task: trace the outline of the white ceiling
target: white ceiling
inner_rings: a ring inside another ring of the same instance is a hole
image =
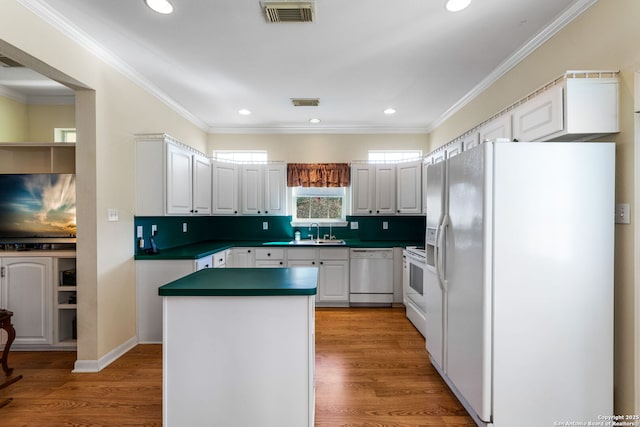
[[[149,10],[141,0],[18,0],[23,4],[85,45],[93,46],[96,53],[119,68],[202,128],[212,132],[330,132],[426,132],[439,123],[451,110],[505,72],[531,50],[592,4],[596,0],[473,0],[470,7],[459,13],[446,12],[443,0],[315,0],[316,20],[312,23],[266,23],[258,0],[171,0],[175,9],[172,15],[161,15]],[[321,98],[319,107],[293,107],[289,98]],[[381,112],[389,106],[398,112],[388,117]],[[242,107],[253,111],[248,117],[237,113]],[[0,73],[0,85],[9,86],[4,73]],[[321,118],[320,124],[309,124],[311,118]],[[12,90],[19,91],[27,87],[14,86]]]

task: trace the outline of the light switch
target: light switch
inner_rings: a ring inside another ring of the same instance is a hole
[[[152,226],[151,224],[151,235],[154,236],[157,234],[157,225],[153,224]]]
[[[140,239],[143,238],[143,226],[137,226],[137,230],[136,237]]]
[[[359,227],[358,222],[356,221],[352,221],[350,224],[350,228],[353,230],[357,230]]]
[[[630,224],[630,204],[616,204],[615,209],[615,223],[622,224]]]
[[[119,219],[118,209],[114,208],[109,208],[108,211],[108,221],[113,222],[118,221]]]
[[[187,231],[187,224],[186,222],[182,224],[182,230],[185,234]]]
[[[264,230],[268,230],[268,222],[266,221],[262,223],[263,227],[261,228]]]
[[[383,221],[382,226],[383,224],[383,230],[387,230],[389,228],[388,223],[387,221]]]

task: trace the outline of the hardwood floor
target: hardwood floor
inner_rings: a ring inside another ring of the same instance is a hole
[[[429,363],[423,339],[404,316],[404,309],[316,309],[316,427],[376,427],[443,426],[458,427],[475,425],[462,407]],[[24,378],[0,392],[0,401],[12,396],[13,402],[0,409],[0,426],[160,426],[162,417],[162,351],[160,345],[139,345],[101,372],[93,374],[74,374],[70,372],[75,360],[75,352],[12,352],[8,361],[15,375],[23,374]]]

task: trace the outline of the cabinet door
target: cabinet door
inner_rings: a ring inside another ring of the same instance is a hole
[[[321,258],[319,269],[318,298],[318,302],[333,302],[348,303],[349,297],[349,280],[348,261],[342,260],[322,260]]]
[[[193,211],[192,213],[200,215],[208,215],[211,213],[212,181],[212,167],[209,159],[200,155],[193,155]]]
[[[478,132],[473,132],[463,137],[462,142],[462,150],[465,151],[470,149],[480,144],[480,136]]]
[[[493,141],[499,138],[505,138],[511,141],[512,137],[512,125],[511,121],[512,117],[511,114],[505,114],[489,122],[482,126],[480,130],[480,142]]]
[[[214,262],[213,255],[209,255],[201,258],[198,258],[195,262],[195,270],[198,271],[202,269],[209,268],[214,268]]]
[[[564,126],[563,113],[563,90],[562,86],[556,86],[527,101],[518,107],[513,112],[513,137],[519,141],[538,141],[551,134],[562,130]]]
[[[286,164],[267,164],[265,167],[265,180],[264,213],[271,215],[286,215]]]
[[[423,165],[421,160],[413,162],[401,163],[397,165],[397,212],[401,214],[418,214],[422,212],[422,169]]]
[[[167,144],[166,197],[166,214],[187,215],[191,213],[192,207],[192,154],[172,144]]]
[[[376,165],[375,176],[375,213],[383,215],[392,215],[396,213],[396,164],[383,164],[381,165]]]
[[[52,277],[52,259],[47,257],[26,257],[24,258],[6,258],[0,259],[1,270],[0,306],[13,312],[12,322],[16,330],[16,338],[13,345],[51,344],[53,328],[52,307],[53,298],[52,293],[53,282]]]
[[[259,214],[263,213],[264,182],[264,165],[260,164],[261,165],[241,165],[241,214]]]
[[[238,213],[238,167],[236,164],[223,162],[214,162],[212,174],[212,207],[213,214],[233,215]]]
[[[352,215],[368,215],[373,214],[373,207],[375,180],[375,166],[368,164],[357,164],[352,166],[351,174],[352,196]]]
[[[255,252],[254,248],[232,248],[231,253],[230,260],[228,258],[227,263],[230,261],[230,267],[237,268],[251,268],[255,266]]]
[[[458,140],[447,144],[446,150],[446,154],[447,158],[451,158],[459,154],[463,151],[463,142],[462,140]]]

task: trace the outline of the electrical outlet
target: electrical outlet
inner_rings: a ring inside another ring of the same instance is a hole
[[[143,226],[137,226],[136,238],[141,239],[143,238]]]
[[[116,208],[108,208],[108,221],[113,222],[115,222],[119,220],[119,216],[118,209]]]
[[[151,235],[154,236],[157,234],[157,225],[153,224],[155,225],[151,225]]]
[[[187,224],[186,222],[182,224],[182,229],[183,233],[186,233],[187,231]]]
[[[615,204],[615,223],[622,224],[630,224],[630,204]]]
[[[382,226],[383,230],[388,230],[389,226],[388,225],[388,221],[383,221]]]
[[[265,221],[262,224],[262,229],[264,230],[268,230],[268,223],[269,222]]]
[[[359,225],[357,221],[352,221],[350,224],[350,228],[353,230],[357,230],[359,227]]]

